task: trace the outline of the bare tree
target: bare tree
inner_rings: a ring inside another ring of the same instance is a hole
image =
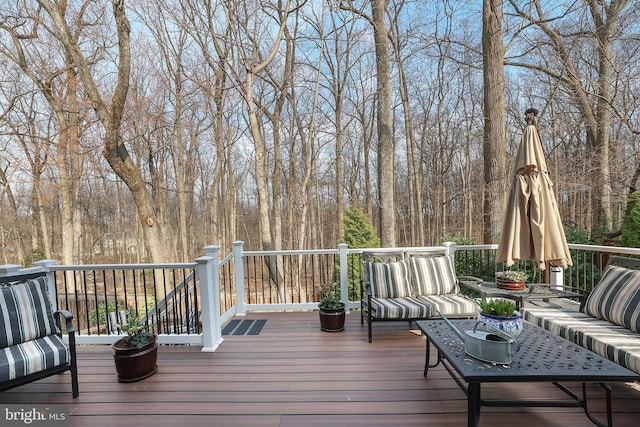
[[[78,198],[82,173],[80,144],[82,115],[77,75],[69,50],[62,52],[62,61],[59,65],[47,50],[40,52],[31,46],[34,39],[41,39],[44,47],[56,46],[53,42],[38,34],[40,28],[39,13],[26,19],[5,20],[0,26],[9,35],[12,42],[12,51],[9,47],[0,49],[0,53],[18,66],[26,76],[30,79],[49,105],[57,125],[55,160],[58,167],[60,186],[60,197],[62,209],[62,259],[67,264],[79,263],[81,259],[77,259],[73,256],[83,251],[75,246],[82,244],[82,221]],[[28,28],[29,21],[33,27]],[[33,132],[37,130],[31,126]]]
[[[494,243],[500,224],[500,218],[504,208],[504,202],[506,195],[504,180],[506,173],[506,136],[504,112],[505,108],[504,93],[505,89],[504,72],[504,57],[505,49],[502,36],[503,4],[502,0],[483,0],[483,34],[482,38],[483,54],[484,86],[484,141],[483,146],[484,168],[483,238],[485,243]]]
[[[548,74],[568,87],[575,99],[575,103],[582,115],[587,136],[587,145],[590,149],[590,169],[597,171],[595,180],[599,195],[593,198],[593,224],[601,224],[609,231],[612,227],[610,144],[612,99],[611,90],[612,78],[615,62],[612,50],[623,10],[630,4],[630,0],[614,0],[608,1],[582,0],[590,13],[591,25],[583,29],[571,33],[572,37],[566,38],[564,28],[556,22],[573,11],[573,7],[560,10],[558,16],[548,17],[540,1],[534,1],[531,8],[525,10],[514,0],[509,1],[518,15],[524,19],[528,24],[539,28],[547,41],[539,40],[530,43],[532,47],[540,48],[543,52],[552,52],[558,60],[558,67],[542,67],[538,64],[519,60],[508,61],[509,64],[527,68]],[[591,80],[583,77],[578,62],[583,60],[581,56],[574,54],[577,39],[583,39],[595,47],[597,54],[593,61],[587,63],[598,75],[593,90],[586,83]],[[589,36],[593,36],[593,40],[588,40]]]
[[[73,33],[67,19],[69,19],[66,3],[59,3],[49,0],[37,0],[51,18],[56,36],[68,52],[84,85],[88,97],[104,129],[104,154],[105,158],[114,171],[125,183],[134,197],[142,227],[148,252],[154,261],[167,260],[165,248],[167,243],[153,202],[140,171],[132,159],[121,137],[121,125],[129,87],[131,53],[130,48],[130,24],[125,12],[125,0],[114,0],[112,6],[113,17],[116,27],[118,46],[117,81],[108,97],[103,94],[97,84],[89,64],[89,60],[85,55],[78,41],[78,35]],[[81,10],[85,12],[91,3],[87,2]],[[76,22],[81,22],[81,15],[74,18]]]
[[[404,125],[406,140],[407,175],[408,197],[409,235],[408,239],[411,245],[418,246],[422,243],[421,239],[426,235],[421,213],[423,204],[422,193],[417,190],[418,184],[422,179],[421,169],[416,163],[417,157],[415,151],[415,138],[411,113],[409,88],[406,80],[403,53],[403,40],[400,19],[405,2],[393,3],[393,13],[391,23],[391,30],[389,34],[398,71],[398,87],[403,109]]]
[[[374,30],[374,37],[376,56],[377,101],[378,167],[378,189],[380,209],[380,225],[381,243],[383,247],[396,247],[396,236],[395,193],[394,189],[395,183],[395,148],[392,133],[391,98],[391,78],[389,52],[389,42],[386,18],[387,12],[388,0],[370,0],[372,13],[371,20]]]

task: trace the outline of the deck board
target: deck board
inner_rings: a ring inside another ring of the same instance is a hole
[[[250,313],[245,319],[268,320],[258,335],[226,335],[220,347],[213,353],[203,353],[198,346],[161,346],[157,374],[139,383],[122,384],[117,382],[111,351],[108,346],[80,346],[78,354],[80,397],[72,400],[68,373],[0,393],[0,404],[69,404],[72,426],[241,426],[245,427],[382,426],[465,426],[467,420],[466,397],[442,367],[431,370],[427,379],[422,376],[425,346],[423,338],[409,329],[406,321],[374,324],[374,341],[368,344],[366,330],[356,313],[348,316],[346,330],[338,333],[320,332],[317,313]],[[580,408],[483,408],[479,426],[592,426]],[[614,426],[637,426],[640,409],[640,387],[636,384],[613,386]],[[558,399],[564,396],[552,384],[540,383],[488,384],[482,391],[488,397],[524,397]],[[589,385],[590,406],[598,418],[604,419],[605,403],[603,389]]]

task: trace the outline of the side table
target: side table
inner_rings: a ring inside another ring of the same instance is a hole
[[[481,297],[501,297],[515,300],[519,308],[524,305],[525,301],[538,300],[543,300],[557,298],[575,298],[582,299],[583,295],[579,293],[567,291],[551,288],[549,284],[543,283],[527,283],[524,290],[509,290],[498,288],[495,282],[462,282],[462,284],[468,288],[476,291],[480,293]]]

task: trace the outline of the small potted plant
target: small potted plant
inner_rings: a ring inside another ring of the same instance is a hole
[[[502,289],[513,290],[520,290],[524,289],[527,278],[527,273],[522,271],[505,270],[507,271],[499,271],[495,273],[495,278],[497,287]]]
[[[321,290],[321,298],[318,305],[319,311],[321,330],[328,332],[336,332],[344,330],[345,316],[345,310],[346,306],[341,300],[340,289],[337,283],[335,282],[325,286]]]
[[[521,333],[523,327],[523,323],[521,314],[517,309],[515,302],[504,299],[494,299],[488,300],[482,297],[482,300],[478,301],[479,311],[478,321],[482,322],[484,326],[492,327],[510,334],[515,337]]]
[[[157,370],[157,336],[150,331],[146,322],[141,322],[139,317],[130,318],[128,323],[119,326],[127,335],[115,342],[112,346],[114,353],[114,359],[119,382],[135,382],[146,378],[154,374]]]

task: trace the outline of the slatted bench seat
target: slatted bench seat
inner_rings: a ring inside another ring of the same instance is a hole
[[[372,323],[379,321],[397,321],[401,320],[412,321],[439,318],[438,310],[448,317],[476,317],[478,312],[476,301],[460,293],[460,280],[456,277],[452,255],[447,255],[444,250],[411,252],[399,250],[387,250],[383,251],[363,251],[364,273],[361,289],[361,323],[368,322],[368,341],[372,342]],[[481,282],[478,278],[466,277],[463,279]]]
[[[71,371],[72,394],[75,399],[78,395],[78,387],[75,344],[75,333],[70,312],[64,311],[52,312],[48,291],[46,272],[41,271],[0,277],[0,392],[66,371]],[[63,341],[61,333],[61,318],[65,318],[65,327],[68,333],[69,345]]]
[[[611,258],[599,282],[589,294],[578,311],[559,308],[523,308],[524,319],[568,340],[574,342],[635,372],[640,374],[640,260],[616,256]]]

